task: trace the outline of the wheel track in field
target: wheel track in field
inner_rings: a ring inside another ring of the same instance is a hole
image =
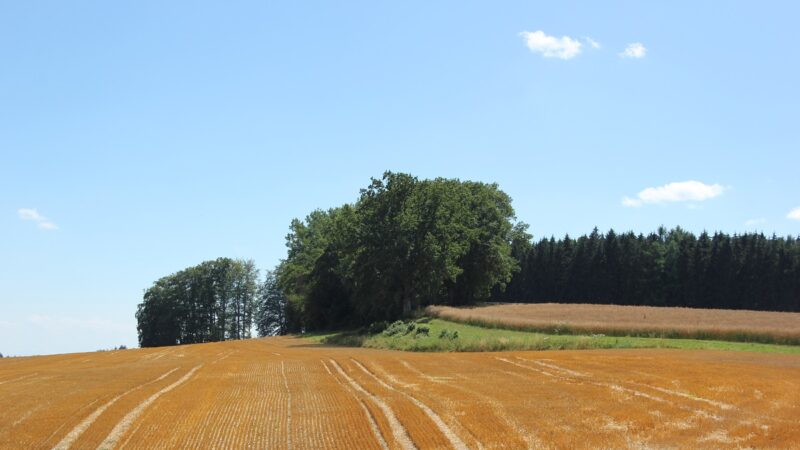
[[[471,397],[480,399],[487,403],[496,417],[512,430],[518,434],[520,439],[524,441],[528,449],[540,448],[544,448],[543,444],[535,433],[526,429],[521,423],[508,415],[504,406],[496,399],[490,396],[466,387],[454,382],[449,382],[454,378],[450,377],[441,377],[428,375],[405,360],[401,360],[401,364],[412,372],[425,379],[435,383],[441,384],[451,389],[462,392]]]
[[[382,377],[386,380],[388,380],[388,384],[401,387],[400,391],[410,396],[406,391],[408,389],[418,392],[425,392],[425,389],[421,389],[417,383],[406,383],[403,380],[392,374],[390,370],[384,367],[376,361],[372,361],[369,369],[375,376]],[[467,448],[474,448],[478,450],[484,450],[484,447],[480,439],[467,427],[458,421],[458,419],[452,418],[450,422],[454,421],[459,429],[461,436],[469,436],[474,443],[474,447],[467,446]],[[419,375],[427,381],[438,383],[443,383],[436,377],[430,377],[417,370],[402,360],[400,362],[407,368]],[[420,408],[427,416],[428,414],[424,409]],[[451,417],[456,414],[451,410]],[[449,400],[446,396],[442,396],[445,400]],[[436,397],[429,394],[428,398]],[[459,433],[452,432],[458,437]],[[434,420],[429,415],[429,419]],[[444,378],[451,379],[449,376]],[[423,386],[429,386],[424,383]]]
[[[366,406],[361,398],[351,392],[350,389],[339,380],[328,367],[324,360],[320,360],[327,373],[333,377],[336,382],[353,395],[359,404],[369,424],[374,437],[383,450],[389,450],[388,444],[382,434],[376,420],[373,415]]]
[[[7,383],[11,383],[33,377],[37,375],[39,373],[32,373],[34,374],[30,374],[16,378],[2,381],[0,381],[0,385],[6,384]]]
[[[292,440],[291,436],[292,426],[292,415],[291,411],[292,405],[292,398],[290,388],[289,390],[288,380],[285,373],[285,361],[281,361],[281,373],[283,378],[284,384],[285,389],[287,394],[287,450],[291,450],[292,446]]]
[[[671,396],[690,400],[708,405],[716,408],[722,411],[735,413],[738,415],[743,415],[761,421],[770,421],[786,423],[796,423],[788,420],[756,414],[749,411],[743,410],[732,404],[719,401],[695,395],[690,393],[634,381],[621,381],[620,383],[631,385],[653,390]],[[529,362],[578,378],[592,378],[597,376],[591,373],[579,372],[559,366],[555,364],[525,358],[515,357],[516,359]],[[667,402],[683,410],[693,412],[698,415],[703,416],[709,416],[704,411],[686,406],[672,403],[667,400]],[[709,417],[718,421],[722,418],[712,413]],[[748,424],[748,420],[742,421],[738,421],[743,424]],[[620,387],[616,384],[607,384],[609,386]],[[652,374],[642,373],[643,375],[652,376]],[[759,426],[763,424],[759,423],[755,424]]]
[[[130,427],[137,418],[156,400],[162,395],[171,391],[190,379],[203,365],[198,365],[193,368],[178,380],[153,394],[138,405],[119,421],[108,435],[98,447],[98,449],[107,449],[114,448],[120,439]]]
[[[669,389],[658,388],[648,384],[626,381],[614,382],[596,381],[592,379],[593,375],[588,373],[582,373],[562,368],[554,364],[540,365],[536,367],[509,360],[505,358],[494,357],[499,360],[527,370],[539,373],[553,378],[559,381],[574,384],[586,384],[609,389],[615,392],[642,398],[666,405],[690,413],[695,417],[710,419],[716,422],[722,422],[726,418],[717,413],[724,411],[734,412],[738,415],[746,415],[758,420],[774,420],[763,416],[742,411],[732,405],[703,398]],[[666,398],[621,385],[620,383],[648,388],[674,397],[678,397],[703,403],[708,407],[714,407],[711,412],[688,404],[678,403]],[[524,358],[513,357],[521,361],[537,363],[537,361]],[[575,376],[570,373],[580,373],[581,376]],[[544,366],[552,372],[543,370]],[[735,419],[734,415],[728,419]],[[782,419],[773,419],[780,422]]]
[[[144,387],[162,380],[171,374],[178,370],[178,367],[168,371],[155,379],[132,388],[118,395],[96,409],[62,438],[62,440],[53,447],[53,450],[66,450],[82,435],[84,431],[90,427],[101,414],[120,399],[129,394]]]
[[[693,394],[655,386],[645,383],[630,381],[625,381],[624,383],[638,386],[654,390],[666,394],[704,403],[718,408],[722,410],[727,410],[738,409],[733,405],[697,396]],[[550,363],[525,358],[515,357],[515,359],[530,362],[553,370],[558,372],[578,378],[591,378],[596,376],[594,374],[579,372]]]
[[[443,420],[436,412],[415,397],[390,385],[374,374],[361,363],[357,360],[351,358],[355,365],[372,378],[382,386],[392,391],[403,395],[419,408],[432,420],[439,430],[456,450],[468,450],[469,448]]]
[[[585,383],[590,385],[608,388],[614,391],[624,393],[638,397],[642,397],[655,402],[664,403],[673,406],[679,406],[670,401],[663,398],[633,389],[620,386],[619,384],[602,382],[572,376],[565,373],[552,373],[554,370],[549,371],[517,362],[501,357],[494,357],[496,359],[509,364],[553,378],[560,381],[574,384]],[[517,359],[528,361],[524,359],[515,357]]]
[[[394,441],[402,448],[406,450],[416,450],[417,448],[411,439],[406,429],[397,418],[390,406],[377,396],[369,392],[345,372],[339,364],[334,359],[329,359],[330,363],[343,378],[349,383],[352,388],[363,395],[368,398],[381,409],[389,424],[393,435]]]

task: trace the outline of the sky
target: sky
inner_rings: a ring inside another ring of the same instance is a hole
[[[99,350],[137,343],[134,313],[145,289],[161,276],[221,256],[253,259],[264,272],[285,256],[284,240],[291,219],[356,200],[359,190],[387,170],[498,183],[512,198],[517,215],[537,238],[588,233],[593,229],[644,232],[679,225],[693,232],[713,231],[800,235],[800,85],[799,4],[795,2],[532,2],[414,1],[392,2],[207,2],[203,1],[0,2],[0,352],[10,356]]]

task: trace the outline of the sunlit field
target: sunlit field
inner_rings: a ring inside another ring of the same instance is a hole
[[[325,346],[308,339],[282,337],[159,348],[6,359],[0,361],[0,447],[5,448],[441,448],[576,448],[664,446],[724,448],[749,447],[786,447],[800,441],[800,356],[762,353],[660,350],[621,350],[455,353],[417,353]]]

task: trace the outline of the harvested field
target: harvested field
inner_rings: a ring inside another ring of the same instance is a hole
[[[0,448],[251,448],[320,449],[506,448],[791,447],[800,441],[800,356],[716,351],[628,350],[428,354],[322,346],[305,339],[285,337],[161,348],[23,358],[0,359]]]
[[[427,308],[427,313],[444,319],[473,324],[558,334],[576,334],[599,333],[620,336],[638,336],[701,339],[710,339],[796,345],[800,344],[800,313],[710,309],[582,304],[539,303],[535,304],[493,304],[475,307],[458,308],[443,306],[432,306]]]

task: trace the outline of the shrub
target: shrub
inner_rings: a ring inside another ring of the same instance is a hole
[[[383,332],[389,327],[389,323],[385,321],[380,321],[378,322],[372,322],[367,329],[368,334],[377,334]]]
[[[446,329],[445,329],[440,332],[439,337],[441,339],[446,339],[453,340],[458,339],[459,335],[457,330],[452,331],[452,332]]]
[[[385,336],[394,336],[399,334],[402,335],[408,334],[411,330],[408,329],[404,321],[398,320],[389,325],[382,331]],[[412,326],[413,331],[413,323]]]
[[[416,327],[415,333],[415,337],[421,337],[423,334],[425,337],[429,336],[429,327],[423,325],[421,326]]]

